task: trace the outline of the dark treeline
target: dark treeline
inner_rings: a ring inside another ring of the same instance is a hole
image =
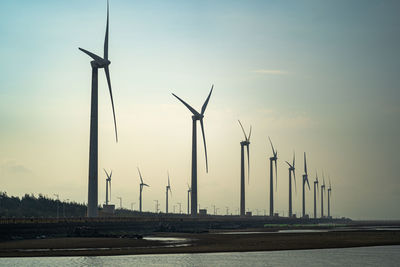
[[[32,194],[26,194],[21,198],[12,196],[8,196],[6,192],[0,192],[0,217],[55,217],[84,217],[86,213],[86,205],[74,202],[64,202],[44,196],[40,193],[37,197]]]

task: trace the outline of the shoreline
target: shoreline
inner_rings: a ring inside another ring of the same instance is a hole
[[[153,239],[113,238],[56,238],[9,241],[0,242],[0,257],[41,257],[64,256],[100,256],[123,255],[164,254],[236,252],[265,251],[292,250],[337,248],[395,245],[400,245],[400,231],[344,231],[301,233],[273,233],[267,232],[262,228],[258,233],[241,234],[240,232],[227,234],[219,233],[190,234],[178,233],[160,233],[152,235]],[[158,241],[157,238],[174,238],[187,239],[183,242]]]

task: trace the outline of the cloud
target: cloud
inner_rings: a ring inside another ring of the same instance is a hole
[[[264,69],[260,69],[258,70],[253,70],[252,72],[261,74],[272,75],[285,75],[289,73],[287,71],[279,70]]]

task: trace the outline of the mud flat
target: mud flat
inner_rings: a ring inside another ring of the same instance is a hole
[[[148,238],[139,239],[133,238],[113,238],[89,237],[85,238],[79,237],[18,240],[0,242],[0,257],[39,256],[92,256],[150,254],[179,253],[231,252],[260,251],[307,249],[338,248],[366,246],[400,245],[400,231],[394,230],[379,231],[375,230],[340,231],[298,232],[271,232],[264,229],[250,229],[244,233],[240,231],[223,234],[219,232],[197,234],[175,233],[158,233]]]

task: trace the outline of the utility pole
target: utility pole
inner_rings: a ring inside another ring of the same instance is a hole
[[[156,213],[158,213],[159,209],[159,204],[158,200],[153,200],[156,202],[155,207]]]
[[[181,214],[181,204],[183,204],[179,202],[177,203],[179,206],[179,214]]]
[[[122,209],[122,197],[118,197],[116,198],[120,200],[120,209]]]
[[[56,195],[57,201],[56,199],[57,203],[57,220],[59,217],[59,195],[58,194],[54,194],[55,197]]]
[[[65,214],[65,202],[68,202],[70,200],[68,199],[67,199],[63,201],[63,217],[65,218],[66,217]]]

